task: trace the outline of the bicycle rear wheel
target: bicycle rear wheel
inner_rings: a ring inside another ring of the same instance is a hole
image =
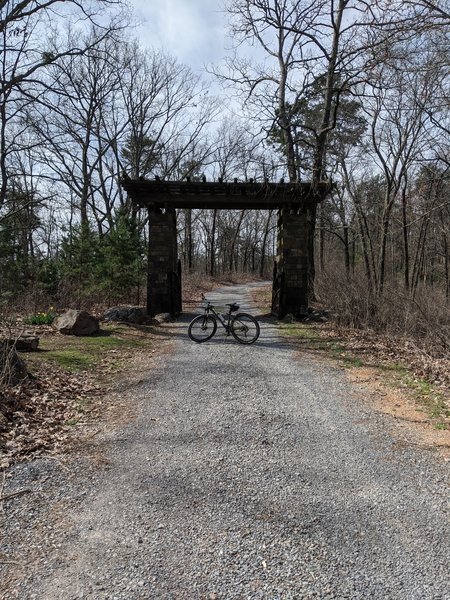
[[[188,330],[188,334],[191,339],[197,343],[201,343],[206,341],[210,339],[215,333],[217,329],[217,323],[215,318],[210,315],[199,315],[193,319],[189,325]]]
[[[252,344],[258,339],[260,332],[260,326],[256,319],[251,315],[244,313],[238,313],[233,319],[231,323],[231,332],[234,338],[239,342],[245,344]]]

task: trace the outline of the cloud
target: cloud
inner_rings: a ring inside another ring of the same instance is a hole
[[[181,62],[188,64],[196,71],[200,71],[204,64],[218,61],[225,55],[226,16],[221,13],[215,0],[167,0],[163,2],[144,0],[130,0],[139,21],[146,21],[137,29],[138,36],[144,44],[153,47],[161,47],[168,53],[173,55]]]

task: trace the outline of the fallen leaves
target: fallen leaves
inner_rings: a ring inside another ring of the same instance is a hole
[[[5,468],[17,460],[27,457],[59,452],[73,438],[73,428],[86,415],[100,409],[100,405],[95,402],[103,393],[103,389],[94,382],[92,377],[85,374],[68,374],[57,368],[52,368],[52,372],[42,372],[32,379],[14,387],[4,387],[0,389],[0,468]]]
[[[412,339],[382,335],[370,330],[361,330],[339,327],[331,322],[317,326],[320,334],[328,338],[335,339],[337,344],[343,348],[343,352],[363,359],[366,364],[383,364],[394,368],[399,365],[403,365],[409,369],[417,380],[422,379],[441,388],[446,394],[450,387],[450,356],[433,356],[423,350]]]
[[[15,387],[0,387],[0,470],[16,462],[38,456],[53,457],[66,450],[72,448],[75,442],[91,438],[99,432],[98,424],[119,422],[128,417],[129,408],[122,405],[121,398],[113,393],[118,384],[122,388],[135,384],[138,377],[142,381],[142,372],[147,370],[149,361],[162,352],[168,351],[170,335],[165,338],[153,336],[151,328],[113,325],[104,325],[102,335],[91,338],[78,338],[71,336],[62,336],[45,325],[36,328],[43,343],[40,353],[26,354],[28,370],[33,373],[32,378]],[[79,357],[89,359],[80,364],[74,360]],[[97,431],[92,432],[93,423]]]

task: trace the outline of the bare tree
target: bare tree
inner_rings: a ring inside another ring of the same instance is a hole
[[[114,110],[114,98],[118,92],[118,75],[112,67],[115,55],[114,48],[118,40],[106,39],[97,44],[92,41],[98,34],[94,29],[89,35],[89,40],[86,44],[93,48],[81,56],[65,56],[50,68],[46,79],[47,93],[41,97],[39,104],[29,116],[28,124],[32,126],[41,142],[40,151],[41,160],[48,178],[55,178],[65,185],[71,197],[76,199],[81,224],[86,227],[89,223],[90,215],[94,215],[101,232],[103,220],[108,219],[111,223],[112,199],[106,191],[107,176],[103,171],[103,158],[112,142],[107,138],[104,126],[106,115]],[[101,206],[100,197],[106,201],[106,205]]]
[[[72,38],[72,43],[67,45],[60,40],[55,44],[57,33],[55,29],[55,22],[69,21],[92,22],[99,18],[102,22],[101,29],[104,36],[109,35],[110,31],[123,26],[127,21],[115,21],[111,12],[112,20],[105,19],[104,14],[100,15],[105,7],[117,9],[121,8],[121,0],[90,0],[83,2],[76,0],[48,0],[44,3],[33,0],[24,0],[20,2],[13,0],[3,0],[0,4],[0,43],[1,47],[0,72],[0,210],[3,206],[8,186],[8,179],[12,174],[8,166],[12,140],[17,138],[17,128],[23,127],[21,120],[23,109],[36,101],[42,93],[43,89],[42,75],[48,67],[66,56],[81,56],[88,48],[80,42],[82,38]]]
[[[162,52],[145,52],[135,43],[125,45],[122,61],[126,68],[121,77],[121,91],[128,122],[126,144],[122,153],[123,166],[132,177],[148,176],[152,172],[168,177],[180,175],[179,170],[188,164],[204,164],[211,152],[211,146],[207,139],[208,124],[216,117],[219,107],[217,100],[209,95],[208,91],[198,76],[194,75],[188,67],[179,63],[172,57]],[[187,171],[184,176],[191,174]]]

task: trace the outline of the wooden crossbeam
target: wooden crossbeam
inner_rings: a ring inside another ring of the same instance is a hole
[[[325,182],[313,190],[311,184],[306,182],[294,183],[249,183],[157,181],[142,179],[137,180],[123,179],[121,184],[136,205],[150,209],[171,208],[247,209],[261,209],[298,208],[320,202],[329,191],[329,184]]]

